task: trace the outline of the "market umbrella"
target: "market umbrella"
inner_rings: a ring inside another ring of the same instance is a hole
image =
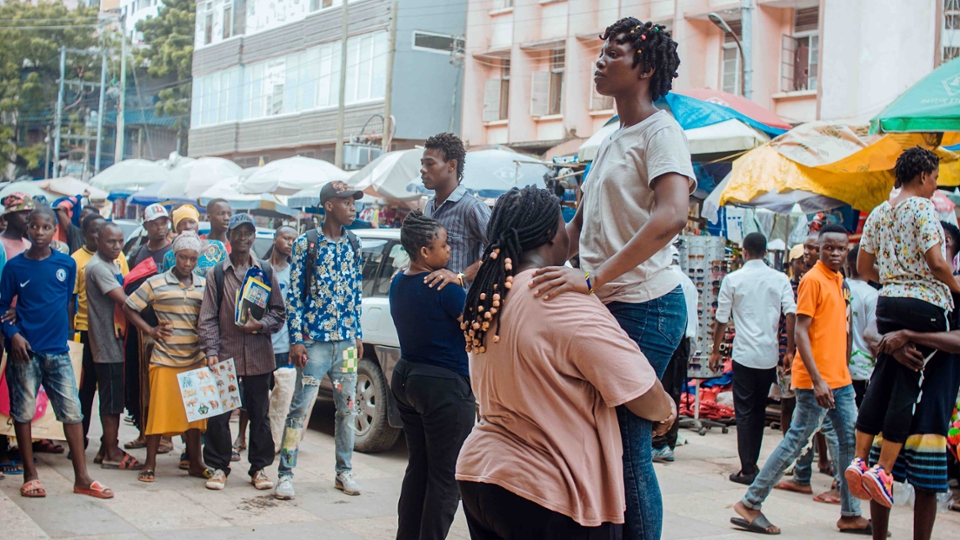
[[[521,188],[530,185],[545,188],[544,175],[550,172],[550,168],[531,156],[503,149],[493,149],[468,152],[465,159],[463,179],[461,185],[483,198],[495,197],[515,187]],[[419,176],[406,186],[409,193],[427,192]]]
[[[279,195],[291,195],[306,189],[319,189],[329,181],[346,180],[350,177],[347,172],[326,161],[298,156],[272,161],[260,168],[241,183],[239,187],[239,193],[252,194],[273,193]]]
[[[128,194],[135,193],[147,186],[155,183],[168,181],[171,177],[170,170],[161,163],[140,159],[128,159],[112,165],[90,180],[90,185],[108,192]]]
[[[388,152],[378,157],[352,176],[349,183],[359,190],[378,195],[383,198],[404,201],[420,199],[420,194],[411,193],[406,190],[407,185],[413,180],[419,177],[420,162],[423,152],[422,148]],[[291,204],[298,207],[291,199]]]
[[[842,201],[807,191],[799,190],[794,190],[783,193],[771,192],[760,194],[748,201],[742,202],[736,205],[768,210],[782,214],[790,214],[795,212],[798,206],[806,214],[816,213],[840,207],[846,204]],[[701,212],[701,217],[706,218],[713,223],[718,223],[721,194],[726,190],[732,173],[726,176],[703,202]]]
[[[39,184],[41,182],[27,181],[16,181],[6,185],[0,189],[0,200],[13,193],[20,192],[32,197],[45,197],[50,203],[55,199],[60,197],[60,195],[43,189]]]
[[[234,210],[245,210],[252,214],[273,217],[280,217],[297,216],[297,211],[289,207],[285,197],[267,193],[248,194],[239,192],[239,188],[243,180],[242,176],[233,176],[221,180],[201,194],[199,198],[199,203],[204,206],[214,199],[221,198],[227,200]]]
[[[919,132],[960,132],[960,58],[945,63],[915,84],[901,95],[870,121],[870,133]]]
[[[768,135],[744,123],[738,119],[732,118],[718,123],[684,130],[688,143],[690,152],[692,156],[703,155],[728,154],[745,151],[762,145],[770,140]],[[578,150],[578,160],[583,161],[593,161],[602,143],[619,128],[619,119],[615,116],[582,144]]]
[[[52,193],[64,196],[73,196],[89,192],[89,199],[105,200],[110,193],[92,186],[88,183],[72,177],[61,177],[61,178],[39,181],[36,183],[43,189]]]
[[[160,196],[195,202],[201,194],[225,178],[238,176],[243,169],[235,163],[227,159],[216,157],[203,157],[198,159],[179,164],[171,170],[171,179],[163,184],[156,193]]]
[[[719,90],[707,88],[677,90],[675,93],[731,109],[767,126],[788,130],[793,126],[774,113],[743,97]]]

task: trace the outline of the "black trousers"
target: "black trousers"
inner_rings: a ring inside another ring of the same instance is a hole
[[[664,389],[673,399],[678,409],[684,388],[690,351],[690,339],[683,338],[672,357],[661,380]],[[668,446],[673,450],[676,445],[679,429],[679,415],[669,430],[662,436],[653,438],[653,448],[659,449]]]
[[[132,324],[128,324],[124,343],[125,361],[124,386],[126,410],[134,420],[135,427],[142,431],[146,425],[146,420],[142,415],[141,386],[140,339],[139,333]]]
[[[442,540],[446,538],[459,504],[459,492],[455,476],[457,459],[463,443],[474,426],[476,406],[469,378],[445,368],[412,362],[401,359],[394,369],[391,386],[402,420],[409,456],[398,505],[398,525],[397,540]]]
[[[83,347],[81,381],[79,391],[79,397],[83,419],[82,423],[85,449],[89,442],[88,435],[91,421],[92,405],[97,389],[97,379],[95,366],[93,361],[92,350],[88,331],[80,331],[80,342]]]
[[[460,491],[463,498],[463,506],[470,534],[472,540],[617,540],[623,539],[623,526],[618,524],[604,523],[597,527],[584,527],[567,516],[547,509],[496,485],[470,482],[459,482]]]
[[[907,438],[913,417],[914,409],[920,395],[923,372],[915,372],[900,363],[891,355],[880,353],[860,408],[856,428],[860,432],[874,435],[882,433],[884,439],[896,443],[904,443]],[[880,297],[877,302],[877,328],[881,335],[898,330],[905,329],[921,332],[944,331],[948,329],[946,314],[943,309],[924,301],[910,298]],[[952,361],[947,354],[938,351],[929,362]],[[925,357],[932,353],[932,349],[917,347]]]
[[[270,466],[274,460],[274,444],[268,415],[269,407],[269,394],[272,378],[272,372],[261,375],[240,377],[243,384],[239,386],[241,393],[241,398],[249,417],[250,440],[248,450],[250,468],[248,473],[252,476],[256,472]],[[225,471],[229,476],[233,441],[229,423],[232,411],[208,419],[204,440],[203,458],[208,467]]]
[[[741,474],[750,475],[760,472],[757,464],[761,448],[765,421],[765,411],[771,386],[776,381],[776,368],[762,369],[749,368],[733,361],[733,393],[737,432],[738,452],[741,463]]]
[[[858,409],[861,407],[863,399],[865,395],[867,386],[868,386],[868,381],[864,380],[853,380],[852,383],[855,393],[855,401]]]

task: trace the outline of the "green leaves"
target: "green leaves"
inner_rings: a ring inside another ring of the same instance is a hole
[[[177,78],[176,85],[159,92],[156,113],[162,116],[176,116],[178,129],[185,129],[189,121],[192,91],[192,63],[196,5],[194,0],[164,0],[164,5],[160,9],[157,17],[141,21],[137,24],[137,30],[143,33],[145,47],[136,52],[137,66],[146,67],[146,74],[159,78],[173,75]]]

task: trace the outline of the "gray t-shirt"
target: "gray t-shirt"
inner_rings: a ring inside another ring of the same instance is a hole
[[[85,268],[85,274],[88,308],[88,328],[94,363],[119,363],[124,361],[122,340],[116,336],[114,325],[114,312],[116,304],[108,295],[110,291],[120,288],[122,276],[119,266],[114,262],[104,261],[100,256],[95,254]]]
[[[276,333],[271,336],[275,354],[281,354],[288,353],[290,349],[290,341],[287,323],[285,322],[282,328]],[[286,299],[286,293],[290,286],[290,281],[291,267],[289,263],[281,270],[274,269],[275,274],[281,290],[282,298]]]

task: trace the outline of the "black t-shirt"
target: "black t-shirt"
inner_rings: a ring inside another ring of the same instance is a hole
[[[168,244],[156,251],[151,251],[145,242],[136,252],[132,264],[130,264],[130,269],[134,268],[147,259],[147,257],[152,257],[159,270],[162,266],[163,260],[166,254],[167,253],[172,250],[172,244]]]

